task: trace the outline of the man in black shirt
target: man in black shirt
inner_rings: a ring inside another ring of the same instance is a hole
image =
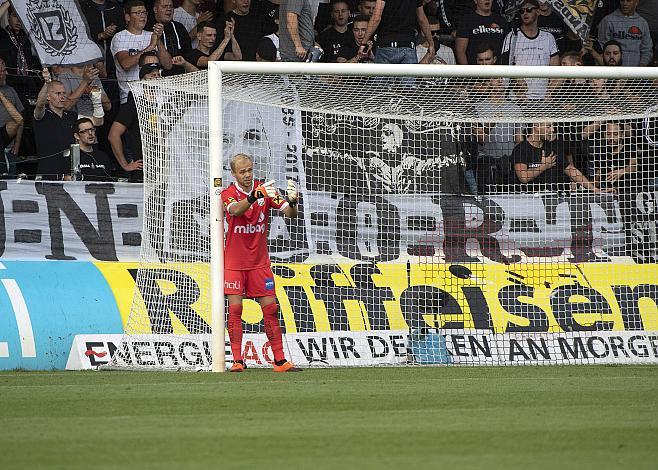
[[[173,20],[173,0],[155,0],[153,7],[154,16],[147,22],[146,29],[150,31],[152,24],[161,23],[163,26],[162,42],[172,58],[173,67],[169,70],[163,70],[162,75],[167,76],[177,75],[198,70],[194,65],[182,58],[192,50],[190,37],[186,28],[181,22]]]
[[[537,122],[532,124],[526,140],[516,145],[512,154],[512,159],[516,176],[522,190],[530,192],[565,189],[566,183],[573,182],[587,189],[597,191],[595,185],[591,182],[574,166],[570,155],[564,142],[556,138],[552,122]]]
[[[457,63],[463,65],[471,64],[472,65],[476,64],[476,52],[481,45],[485,44],[491,47],[496,57],[501,57],[501,53],[503,41],[509,30],[509,25],[505,18],[501,15],[492,11],[492,0],[475,0],[476,10],[465,15],[459,25],[455,42],[455,52]]]
[[[137,109],[132,92],[130,92],[126,103],[122,105],[116,118],[110,129],[108,137],[115,157],[121,168],[132,182],[139,182],[143,179],[142,168],[143,164],[142,159],[142,146]],[[139,73],[140,80],[151,80],[160,78],[160,74],[162,67],[158,64],[153,63],[141,66]],[[125,133],[127,134],[130,152],[125,152],[123,138]]]
[[[551,5],[548,0],[539,0],[539,10],[540,14],[538,18],[538,26],[540,30],[551,33],[554,37],[557,44],[565,35],[568,28],[559,14],[553,11]],[[564,52],[561,49],[560,52]]]
[[[365,44],[377,33],[376,41],[377,49],[375,56],[375,63],[417,63],[417,57],[415,49],[416,33],[416,25],[419,25],[425,38],[429,38],[428,52],[431,56],[435,55],[435,50],[429,23],[423,9],[424,0],[377,0],[373,14],[370,18],[367,31],[363,41]]]
[[[43,73],[44,83],[38,95],[33,115],[33,128],[36,142],[38,161],[38,174],[45,180],[57,180],[70,179],[70,146],[74,143],[72,126],[77,118],[76,114],[65,110],[67,95],[66,89],[62,83],[51,79],[48,70],[44,68]]]
[[[234,20],[226,21],[223,38],[217,47],[213,49],[217,36],[217,30],[215,24],[210,22],[202,22],[197,25],[197,38],[199,43],[197,48],[188,53],[186,60],[199,69],[208,69],[208,61],[225,60],[242,60],[241,49],[234,35]],[[230,42],[232,52],[226,51]]]
[[[352,27],[352,33],[353,39],[341,47],[336,60],[337,62],[366,63],[374,61],[374,53],[372,40],[365,44],[363,42],[367,28],[369,18],[363,15],[359,15],[354,20]]]
[[[236,8],[229,12],[225,15],[217,19],[216,24],[221,27],[227,22],[233,20],[235,28],[234,31],[235,38],[240,47],[242,55],[242,60],[249,61],[256,61],[256,50],[259,40],[263,37],[276,31],[276,26],[266,17],[262,16],[251,10],[251,6],[252,0],[235,0]],[[214,49],[219,45],[221,38],[218,37],[215,42]]]
[[[108,181],[111,179],[109,158],[104,152],[93,148],[96,138],[96,129],[90,118],[81,118],[74,122],[74,137],[80,148],[80,157],[79,172],[82,180],[89,181]]]
[[[331,18],[333,24],[318,35],[317,40],[324,52],[321,61],[326,62],[336,62],[342,46],[352,41],[353,36],[347,25],[350,17],[350,11],[347,2],[343,0],[338,0],[331,4]]]

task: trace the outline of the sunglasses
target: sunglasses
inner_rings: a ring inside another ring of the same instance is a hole
[[[522,8],[520,9],[520,13],[530,13],[537,9],[537,7],[532,6],[534,7],[530,7]]]

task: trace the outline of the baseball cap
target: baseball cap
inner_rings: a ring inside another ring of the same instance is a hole
[[[155,70],[162,70],[162,68],[160,64],[152,63],[150,64],[146,64],[141,67],[139,71],[139,76],[140,80],[142,79],[148,74],[154,71]]]

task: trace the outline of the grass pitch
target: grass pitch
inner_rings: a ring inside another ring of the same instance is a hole
[[[394,368],[307,370],[299,374],[275,374],[261,369],[240,374],[100,372],[0,373],[0,468],[117,469],[219,468],[354,469],[417,468],[482,469],[658,469],[658,367],[564,367],[462,368]]]

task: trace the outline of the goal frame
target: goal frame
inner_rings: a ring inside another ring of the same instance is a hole
[[[211,345],[212,372],[226,372],[225,339],[224,257],[224,217],[220,194],[229,182],[223,181],[223,115],[222,78],[224,74],[234,73],[260,75],[270,74],[287,75],[323,75],[391,77],[476,78],[489,78],[608,79],[658,79],[658,70],[650,67],[565,66],[552,67],[548,66],[462,65],[407,64],[403,67],[397,64],[372,64],[279,62],[210,61],[208,65],[209,150],[210,234],[210,267]]]

